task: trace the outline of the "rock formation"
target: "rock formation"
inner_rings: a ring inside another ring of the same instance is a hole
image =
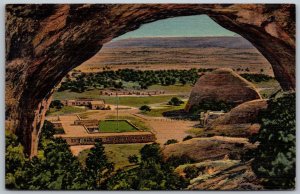
[[[229,103],[232,103],[236,105],[252,100],[257,99],[261,99],[260,94],[256,90],[253,84],[248,81],[240,76],[232,70],[227,68],[221,68],[223,69],[218,69],[204,75],[199,78],[192,90],[190,96],[189,100],[185,108],[186,111],[188,111],[194,106],[198,106],[202,102],[206,100],[212,100],[217,102],[221,101]]]
[[[25,152],[32,156],[37,154],[38,133],[43,123],[43,118],[49,103],[48,102],[53,89],[70,70],[81,64],[99,51],[103,44],[124,33],[137,29],[142,24],[169,17],[206,14],[222,26],[241,35],[248,40],[263,54],[273,67],[274,74],[284,90],[295,90],[295,5],[287,4],[195,4],[120,4],[72,5],[62,4],[58,5],[52,4],[42,4],[21,5],[15,4],[6,6],[6,117],[6,127],[17,134],[25,148]]]
[[[215,137],[210,137],[194,138],[189,140],[174,144],[167,145],[163,150],[163,154],[166,159],[172,156],[180,157],[184,155],[187,156],[197,162],[202,162],[208,160],[220,160],[225,158],[223,157],[228,157],[231,159],[237,160],[241,159],[241,155],[247,151],[247,150],[255,148],[258,145],[249,143],[247,138],[237,138],[229,137],[213,136]]]
[[[257,122],[259,112],[267,108],[267,100],[260,99],[262,100],[255,100],[246,102],[234,108],[229,112],[221,116],[213,121],[210,125],[206,127],[201,136],[222,135],[234,137],[248,137],[255,133],[259,132],[260,126]]]

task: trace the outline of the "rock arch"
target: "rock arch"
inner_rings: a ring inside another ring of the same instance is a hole
[[[104,43],[126,32],[136,29],[142,24],[169,17],[206,14],[222,26],[241,35],[252,43],[266,58],[271,63],[276,78],[284,90],[295,90],[295,5],[287,4],[266,5],[262,4],[197,4],[139,4],[115,5],[111,4],[81,5],[55,5],[6,5],[6,12],[6,129],[11,130],[17,134],[27,153],[32,156],[37,153],[38,134],[51,98],[52,90],[71,69],[81,64],[99,51]]]

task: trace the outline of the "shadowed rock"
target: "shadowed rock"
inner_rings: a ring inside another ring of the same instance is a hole
[[[207,125],[201,136],[220,135],[235,137],[248,137],[255,133],[259,132],[260,126],[257,121],[258,114],[263,110],[267,108],[267,100],[260,99],[246,102],[237,106],[227,113],[214,120],[208,127]]]

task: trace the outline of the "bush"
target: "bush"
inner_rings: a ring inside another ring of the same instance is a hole
[[[130,155],[128,158],[129,163],[136,164],[138,163],[138,156],[136,155]]]
[[[191,135],[189,135],[185,137],[184,136],[183,141],[185,141],[189,140],[193,138]]]
[[[169,100],[168,105],[178,106],[184,103],[183,101],[176,97],[172,97],[170,101]]]
[[[49,108],[54,108],[59,110],[64,106],[61,102],[60,100],[55,100],[51,101]]]
[[[199,171],[197,167],[195,166],[189,166],[184,169],[184,173],[186,174],[185,177],[191,179],[195,178],[199,175]]]
[[[167,140],[167,142],[163,145],[166,145],[178,143],[179,142],[175,139],[171,139]]]
[[[151,110],[151,109],[148,105],[144,105],[142,106],[138,109],[144,112],[150,112]]]
[[[268,108],[264,111],[261,112],[258,119],[261,126],[259,133],[250,138],[251,143],[260,142],[259,146],[253,151],[248,152],[245,158],[249,159],[254,157],[254,161],[252,163],[252,167],[256,175],[263,180],[266,189],[294,189],[295,185],[296,149],[296,137],[295,100],[295,93],[291,94],[285,94],[280,97],[273,99],[268,102]]]
[[[199,114],[197,113],[204,112],[209,110],[212,111],[223,111],[227,112],[231,110],[236,105],[232,102],[218,101],[211,99],[207,99],[205,100],[201,100],[203,101],[198,104],[199,105],[195,105],[191,108],[191,112],[195,114]]]
[[[241,76],[251,82],[257,82],[268,81],[275,78],[272,77],[264,74],[255,74],[243,73],[245,74],[240,74]]]
[[[171,166],[176,167],[178,167],[180,165],[194,163],[195,161],[195,160],[186,155],[181,155],[183,156],[172,156],[168,158],[166,162]]]

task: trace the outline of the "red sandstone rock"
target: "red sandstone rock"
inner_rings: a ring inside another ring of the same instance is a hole
[[[200,77],[193,88],[191,92],[189,100],[185,108],[186,111],[188,111],[194,106],[198,105],[205,100],[223,101],[236,104],[240,104],[244,102],[256,99],[261,99],[260,94],[256,90],[253,84],[243,78],[232,70],[227,68],[222,68],[206,74]]]

